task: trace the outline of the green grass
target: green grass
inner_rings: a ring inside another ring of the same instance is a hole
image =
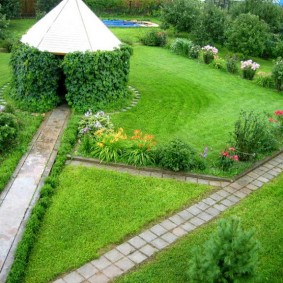
[[[5,53],[0,53],[0,74],[1,72],[0,81],[0,87],[1,87],[6,83],[10,81],[11,77],[11,70],[9,65],[10,55],[11,54]]]
[[[141,94],[141,98],[137,106],[129,111],[111,116],[116,127],[124,127],[127,133],[131,133],[135,129],[140,129],[144,132],[154,134],[159,143],[163,143],[175,137],[179,137],[190,143],[201,152],[207,145],[210,149],[209,155],[216,157],[225,146],[229,138],[229,134],[233,129],[233,125],[238,118],[241,109],[248,110],[264,111],[272,113],[277,109],[282,109],[283,96],[275,91],[263,88],[243,79],[225,72],[211,68],[195,60],[191,60],[171,53],[169,50],[153,47],[135,46],[131,64],[130,80],[129,84],[138,89]]]
[[[10,23],[7,29],[7,31],[11,33],[14,37],[20,38],[30,27],[36,23],[36,19],[13,19],[15,20],[10,20]]]
[[[283,228],[282,221],[283,209],[282,205],[283,199],[283,174],[280,177],[244,200],[238,205],[225,212],[221,218],[226,218],[232,216],[238,216],[241,220],[242,226],[246,229],[256,228],[256,237],[260,242],[261,246],[260,255],[260,260],[256,274],[259,276],[253,280],[246,280],[242,282],[269,282],[276,283],[283,282],[283,255]],[[188,268],[193,249],[203,244],[215,230],[218,219],[203,227],[196,230],[172,247],[161,253],[148,263],[144,265],[135,272],[115,281],[121,283],[172,283],[179,282],[177,283],[189,282],[186,277],[186,272]]]
[[[48,282],[57,275],[77,267],[90,260],[96,258],[102,249],[112,244],[121,242],[125,237],[137,232],[145,225],[184,206],[204,196],[207,192],[211,192],[211,187],[185,183],[172,180],[163,180],[146,177],[135,177],[128,174],[118,173],[83,167],[67,166],[61,175],[59,186],[53,198],[52,204],[45,216],[39,236],[32,252],[25,282],[30,283]]]

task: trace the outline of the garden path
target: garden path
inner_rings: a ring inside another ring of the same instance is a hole
[[[39,190],[45,177],[48,176],[56,156],[61,134],[66,124],[70,111],[66,106],[61,106],[47,114],[45,119],[40,128],[34,137],[28,152],[21,160],[10,181],[0,196],[0,283],[4,282],[12,263],[14,254],[17,244],[20,239],[28,217],[39,195]]]
[[[3,97],[3,93],[4,91],[8,86],[8,84],[3,85],[0,89],[0,111],[1,111],[5,108],[6,102]]]
[[[221,214],[223,211],[236,204],[241,200],[273,179],[283,171],[283,153],[280,154],[235,181],[228,184],[201,201],[181,211],[144,231],[128,240],[104,254],[100,256],[100,258],[87,263],[73,272],[64,275],[52,283],[102,283],[111,281],[116,277],[122,275],[143,262],[147,260],[159,251],[167,247],[183,236],[187,234]],[[78,161],[71,161],[70,164],[78,165]],[[84,165],[81,161],[79,165]],[[91,165],[87,162],[85,165]],[[190,179],[184,181],[190,182]],[[98,165],[92,164],[93,167]],[[128,173],[133,173],[129,170]]]

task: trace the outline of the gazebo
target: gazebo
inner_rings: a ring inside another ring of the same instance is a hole
[[[109,103],[128,95],[127,85],[130,65],[129,63],[132,50],[129,46],[125,46],[121,42],[90,9],[82,0],[63,0],[59,4],[32,27],[22,36],[20,45],[14,51],[11,58],[13,73],[13,87],[11,95],[19,105],[24,109],[35,111],[45,111],[52,108],[65,98],[68,104],[79,111],[103,109]],[[62,96],[62,88],[66,90]]]
[[[90,9],[82,0],[64,0],[40,20],[21,38],[21,42],[34,47],[41,51],[47,51],[54,54],[65,54],[77,51],[95,51],[99,50],[104,51],[111,51],[120,46],[121,42]]]

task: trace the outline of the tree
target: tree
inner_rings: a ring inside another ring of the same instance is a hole
[[[0,4],[2,7],[2,13],[6,15],[7,19],[18,17],[20,13],[20,1],[18,0],[0,0]]]
[[[8,25],[8,21],[6,19],[6,14],[5,16],[2,12],[2,7],[0,3],[0,39],[4,39],[5,37],[5,29],[6,29]]]
[[[233,218],[226,220],[222,220],[219,224],[218,229],[204,245],[202,250],[199,248],[195,250],[190,266],[188,274],[191,281],[194,282],[203,283],[234,282],[240,279],[247,279],[253,277],[258,260],[258,242],[253,237],[255,232],[249,231],[244,231],[241,229],[239,219],[235,218]]]
[[[200,15],[193,29],[193,35],[194,33],[196,43],[202,45],[219,43],[222,44],[224,43],[224,36],[227,18],[226,11],[218,7],[209,1],[208,3],[205,3]]]
[[[36,5],[36,9],[37,13],[47,13],[51,10],[60,2],[62,1],[60,0],[48,0],[50,1],[42,0],[37,0]]]
[[[260,20],[258,16],[250,14],[241,14],[229,25],[226,31],[226,38],[227,36],[226,44],[229,49],[233,51],[242,53],[246,55],[257,56],[261,56],[264,50],[266,40],[269,36],[268,31],[268,26],[264,21]]]
[[[177,31],[183,31],[190,32],[200,13],[200,1],[196,0],[174,0],[176,1],[169,2],[163,5],[161,12],[164,26],[165,25],[171,25],[176,28]]]

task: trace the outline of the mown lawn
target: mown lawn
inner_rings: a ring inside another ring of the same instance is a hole
[[[283,199],[283,174],[274,181],[266,185],[261,189],[242,201],[236,206],[227,211],[215,221],[197,230],[190,234],[173,246],[165,251],[160,253],[152,260],[131,274],[125,276],[115,281],[118,283],[181,283],[189,282],[186,274],[194,248],[202,245],[210,236],[212,232],[216,229],[216,225],[220,218],[225,218],[235,216],[241,219],[242,226],[246,229],[256,229],[255,237],[260,241],[260,261],[256,272],[257,277],[250,281],[246,280],[242,282],[250,282],[257,283],[268,282],[277,283],[282,282],[283,274],[283,244],[283,225],[282,221],[283,209],[282,205]]]
[[[25,283],[39,283],[48,282],[59,274],[80,266],[84,263],[97,257],[107,247],[112,244],[121,242],[125,237],[135,233],[151,222],[201,198],[214,188],[211,187],[185,183],[172,180],[163,180],[146,177],[137,177],[127,174],[111,172],[97,169],[73,166],[67,166],[60,177],[60,182],[52,203],[44,219],[40,233],[31,255]]]
[[[241,110],[252,110],[272,113],[276,110],[282,108],[283,96],[275,91],[260,87],[251,82],[225,72],[214,69],[195,60],[191,60],[174,54],[163,48],[139,46],[135,46],[131,63],[130,84],[139,90],[141,94],[141,98],[137,106],[128,112],[112,115],[115,126],[125,128],[129,134],[135,129],[140,129],[145,132],[155,135],[159,143],[163,143],[171,139],[178,137],[188,142],[201,151],[207,146],[210,150],[209,155],[216,156],[224,149],[230,137],[229,133],[233,130],[233,125],[238,118]]]
[[[11,77],[11,70],[9,65],[10,55],[11,54],[5,53],[0,53],[0,75],[1,73],[0,80],[0,87],[1,87],[5,84],[10,81]]]

